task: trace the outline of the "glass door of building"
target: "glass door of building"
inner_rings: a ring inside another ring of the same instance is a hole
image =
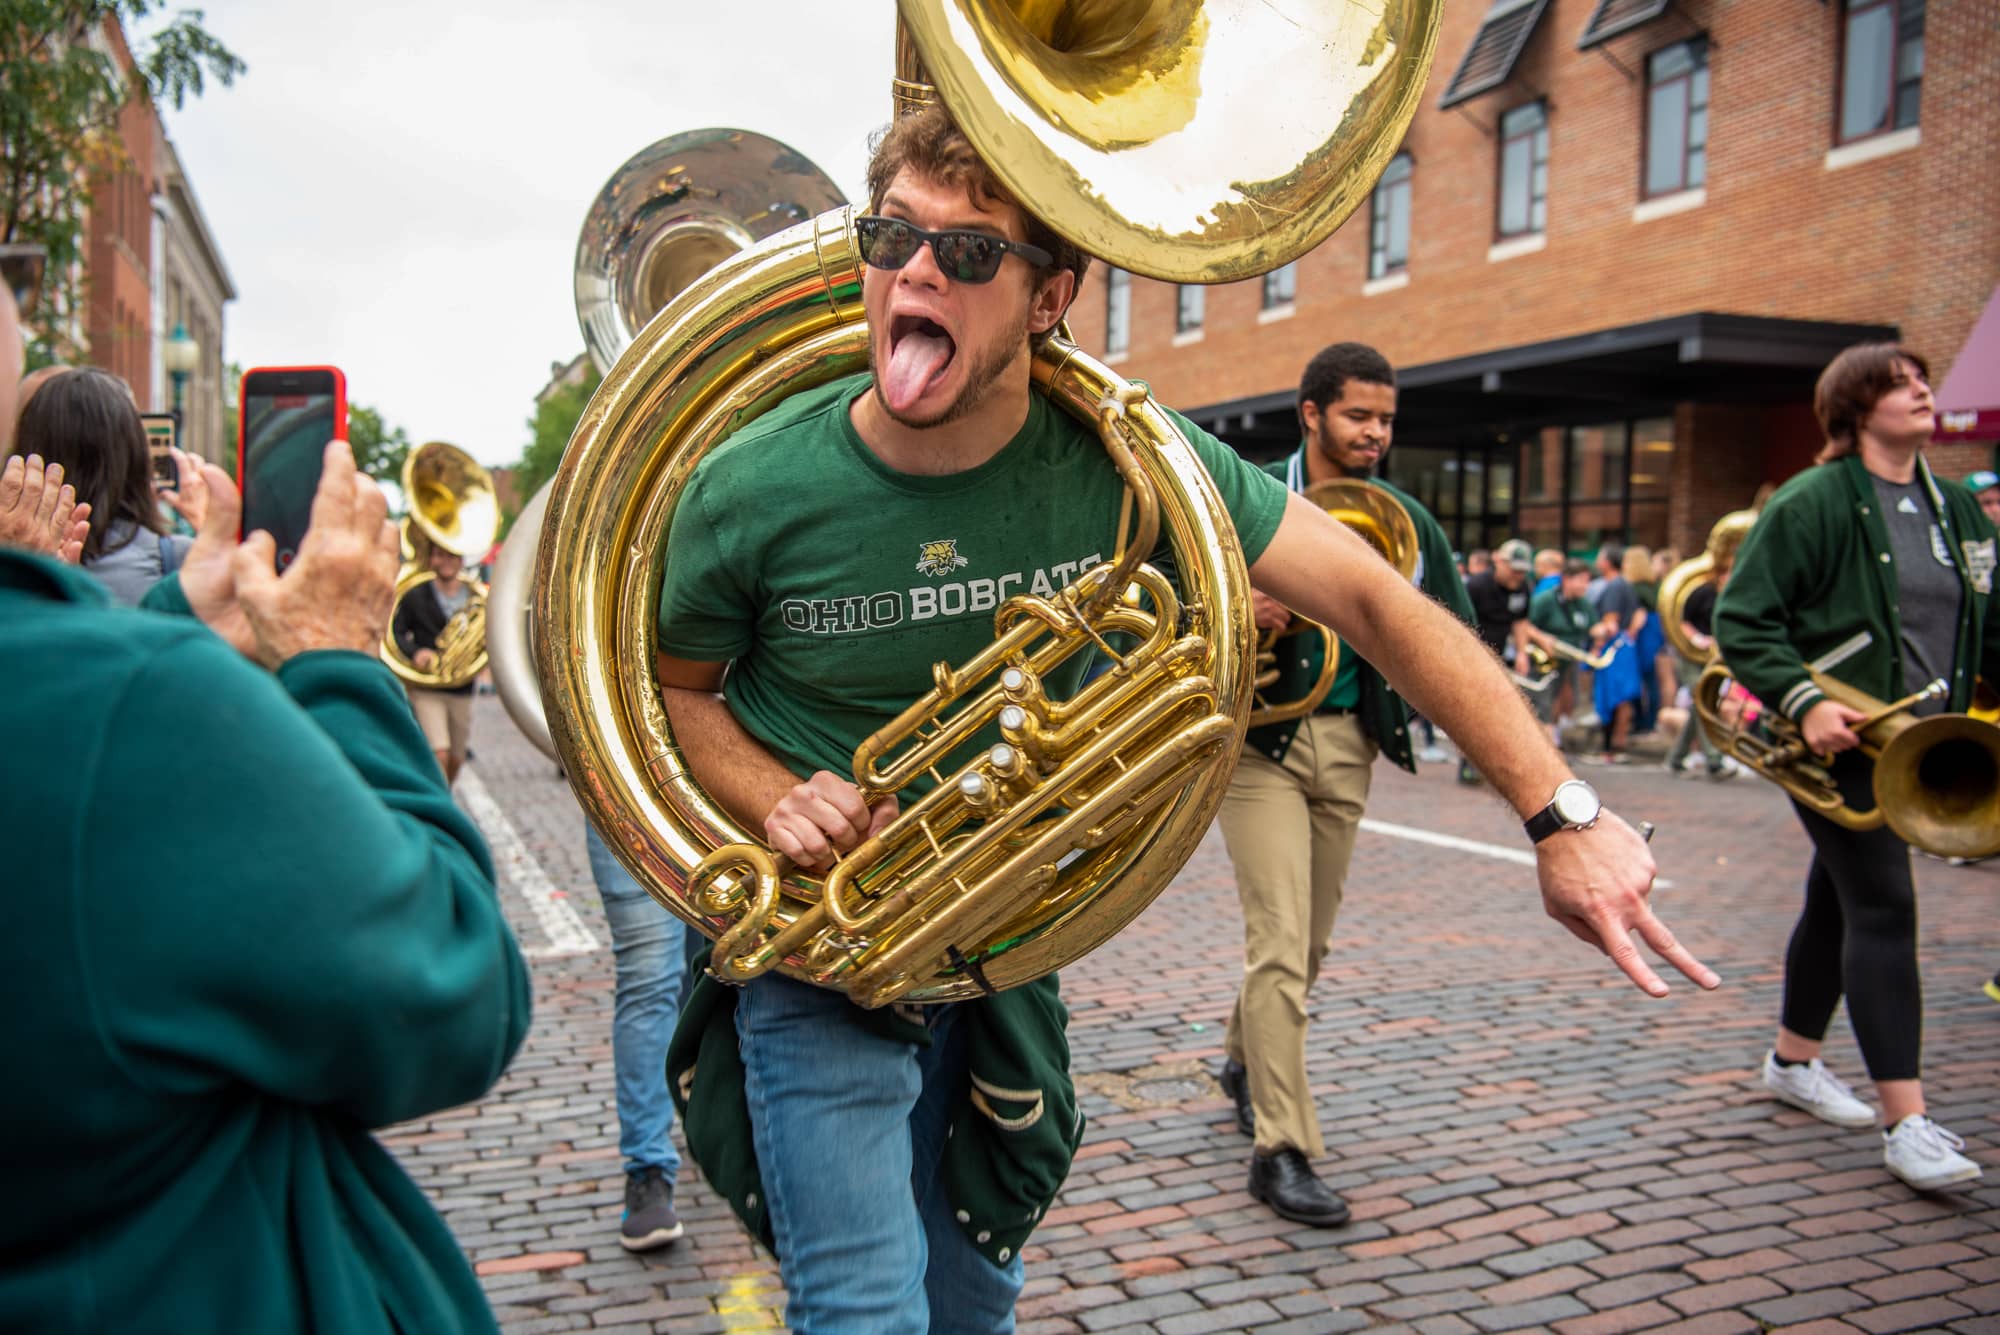
[[[1436,517],[1454,546],[1461,553],[1477,548],[1490,549],[1510,536],[1515,502],[1515,465],[1512,446],[1501,440],[1482,439],[1449,445],[1397,445],[1389,451],[1386,479],[1415,497]]]

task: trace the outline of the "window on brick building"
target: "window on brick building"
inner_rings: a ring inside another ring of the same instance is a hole
[[[1397,153],[1380,179],[1372,195],[1369,271],[1369,279],[1377,279],[1405,270],[1408,262],[1410,239],[1413,162],[1408,153]]]
[[[1650,55],[1647,60],[1647,93],[1643,195],[1649,198],[1702,187],[1705,183],[1706,148],[1708,129],[1709,77],[1707,42],[1701,37],[1674,44]]]
[[[1107,288],[1105,338],[1106,356],[1124,355],[1129,349],[1131,293],[1131,275],[1125,271],[1114,268],[1108,271]]]
[[[1838,126],[1839,143],[1915,126],[1918,122],[1919,96],[1924,60],[1924,0],[1846,0],[1842,28]]]
[[[1291,262],[1263,276],[1262,284],[1262,309],[1269,310],[1290,306],[1296,301],[1296,264]]]
[[[1511,110],[1502,116],[1497,223],[1498,235],[1503,238],[1535,234],[1545,230],[1548,150],[1548,132],[1545,106],[1539,101]]]
[[[1177,290],[1176,317],[1176,334],[1186,334],[1199,332],[1203,326],[1205,311],[1205,287],[1193,284],[1181,284]]]

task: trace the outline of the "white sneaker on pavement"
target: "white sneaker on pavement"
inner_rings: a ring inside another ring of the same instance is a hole
[[[1964,1148],[1963,1140],[1923,1115],[1913,1115],[1903,1119],[1883,1136],[1885,1164],[1890,1172],[1918,1191],[1932,1191],[1982,1177],[1979,1165],[1957,1152]]]
[[[1851,1128],[1869,1127],[1876,1124],[1877,1116],[1874,1108],[1856,1098],[1851,1088],[1830,1072],[1817,1057],[1806,1063],[1784,1066],[1778,1064],[1774,1051],[1767,1054],[1762,1073],[1763,1084],[1778,1099],[1833,1125]]]

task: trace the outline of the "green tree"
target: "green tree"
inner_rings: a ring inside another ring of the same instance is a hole
[[[587,369],[585,378],[580,384],[559,386],[540,400],[527,424],[531,438],[514,470],[515,489],[523,504],[556,472],[571,436],[601,378],[594,369]]]
[[[134,24],[165,8],[161,0],[0,0],[0,242],[38,243],[49,250],[43,290],[44,329],[55,330],[82,309],[81,279],[85,215],[91,204],[93,179],[115,172],[125,161],[117,130],[117,115],[130,97],[145,97],[180,108],[188,97],[201,95],[210,76],[226,86],[247,66],[205,29],[201,10],[181,10],[134,53],[135,69],[127,76],[112,56],[95,48],[89,40],[107,24]]]
[[[351,402],[348,408],[348,437],[359,470],[380,481],[399,483],[402,466],[412,446],[403,427],[387,425],[378,410]]]
[[[232,477],[236,476],[240,431],[239,419],[240,405],[240,386],[244,369],[234,361],[225,364],[223,379],[227,389],[223,403],[223,457],[220,464]]]

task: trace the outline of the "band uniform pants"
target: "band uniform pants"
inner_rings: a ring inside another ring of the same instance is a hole
[[[1330,941],[1378,747],[1352,714],[1314,714],[1301,725],[1282,763],[1245,750],[1222,803],[1221,825],[1237,879],[1246,933],[1245,976],[1226,1031],[1226,1055],[1247,1068],[1255,1118],[1255,1151],[1266,1155],[1288,1147],[1314,1158],[1325,1153],[1306,1069],[1307,997]]]

